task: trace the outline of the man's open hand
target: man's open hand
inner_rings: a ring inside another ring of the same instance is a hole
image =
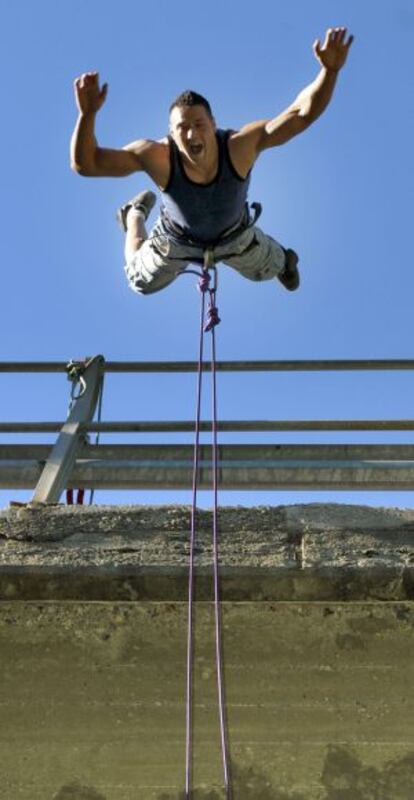
[[[107,83],[103,84],[102,88],[99,87],[99,74],[96,72],[84,73],[74,81],[75,96],[79,111],[83,114],[99,111],[106,98],[108,87]]]
[[[342,68],[345,63],[348,53],[354,37],[350,35],[347,40],[347,28],[331,28],[327,30],[324,42],[322,47],[319,39],[316,40],[313,46],[314,54],[322,66],[329,70],[338,71]]]

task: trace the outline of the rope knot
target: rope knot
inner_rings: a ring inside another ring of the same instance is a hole
[[[206,324],[203,328],[204,332],[208,332],[217,325],[221,322],[218,312],[218,308],[214,305],[213,298],[211,298],[211,302],[207,311],[207,320]]]
[[[203,293],[208,291],[211,279],[211,275],[210,274],[207,270],[203,270],[203,272],[199,279],[198,283],[198,287],[200,292]]]

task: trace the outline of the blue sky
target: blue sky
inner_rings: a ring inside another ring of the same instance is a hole
[[[104,0],[40,1],[34,4],[25,0],[17,5],[2,2],[1,81],[3,104],[1,221],[2,302],[0,360],[66,360],[100,352],[109,360],[195,360],[197,351],[198,294],[190,277],[152,297],[140,297],[129,290],[123,275],[122,236],[114,218],[117,206],[150,183],[142,173],[125,179],[84,179],[69,170],[68,145],[76,117],[72,83],[81,72],[96,69],[109,84],[108,99],[98,117],[97,136],[101,145],[117,147],[140,137],[159,138],[167,132],[167,110],[172,98],[185,88],[194,88],[209,98],[221,128],[277,115],[319,71],[311,45],[331,25],[347,25],[356,38],[329,109],[312,128],[285,146],[264,153],[254,171],[250,198],[264,203],[260,225],[282,243],[299,251],[303,286],[293,295],[274,283],[252,284],[227,268],[220,268],[218,354],[221,359],[408,358],[414,357],[412,301],[413,107],[412,76],[414,9],[410,0],[293,0],[288,4],[269,2],[187,2],[127,5],[122,11]],[[219,409],[221,418],[292,418],[413,417],[414,377],[407,373],[320,375],[275,374],[219,376]],[[193,419],[194,376],[127,376],[108,376],[104,404],[105,419]],[[63,419],[69,386],[63,376],[0,375],[2,420]],[[223,493],[221,502],[250,504],[327,500],[413,506],[412,494]],[[221,441],[412,441],[408,436],[338,436],[228,436]],[[188,493],[97,493],[96,502],[188,502]],[[2,492],[0,502],[28,497],[30,492]],[[203,494],[199,504],[210,505],[210,499]]]

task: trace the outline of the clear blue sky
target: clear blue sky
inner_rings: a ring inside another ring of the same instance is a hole
[[[3,123],[0,130],[2,159],[1,238],[2,287],[0,360],[66,360],[100,352],[109,360],[194,360],[197,352],[198,296],[190,277],[152,297],[140,297],[129,290],[123,275],[122,235],[113,218],[118,205],[149,184],[143,173],[126,179],[84,179],[69,169],[68,146],[76,115],[71,82],[82,72],[96,69],[109,84],[108,99],[98,118],[97,134],[100,144],[117,147],[139,137],[159,138],[167,132],[167,109],[172,98],[185,88],[194,88],[209,97],[220,127],[236,127],[253,119],[275,117],[319,71],[311,45],[331,25],[347,25],[356,38],[330,107],[313,127],[287,145],[265,153],[255,168],[250,197],[264,204],[260,226],[301,255],[302,287],[292,296],[276,283],[252,284],[224,266],[220,271],[218,357],[231,359],[414,358],[412,240],[414,110],[412,84],[414,9],[411,0],[295,0],[281,4],[263,0],[198,3],[184,1],[118,5],[100,0],[74,0],[70,3],[26,0],[18,4],[2,2],[1,69]],[[221,418],[413,417],[414,410],[414,375],[393,373],[367,376],[358,373],[341,375],[220,375],[219,408]],[[108,376],[104,407],[105,419],[193,419],[194,377]],[[63,377],[2,375],[1,420],[63,419],[69,385]],[[366,495],[225,493],[221,502],[249,504],[325,500],[413,506],[411,493]],[[188,493],[100,493],[97,502],[188,502]],[[314,436],[307,441],[381,441],[377,436]],[[266,441],[272,437],[228,437],[222,441]],[[29,492],[0,492],[0,504]],[[305,441],[303,436],[273,436],[276,441]],[[201,495],[200,504],[210,505],[209,497]],[[396,434],[381,439],[398,442]]]

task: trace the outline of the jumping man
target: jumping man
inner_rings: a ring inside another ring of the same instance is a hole
[[[162,194],[161,213],[148,238],[144,224],[157,198],[151,190],[143,191],[119,209],[117,217],[126,233],[125,255],[127,276],[132,290],[142,294],[154,293],[170,284],[190,262],[202,262],[206,248],[211,249],[214,260],[231,266],[249,280],[260,281],[276,278],[291,292],[299,287],[298,257],[294,250],[285,248],[254,224],[260,207],[256,203],[256,214],[252,217],[246,202],[252,167],[260,154],[266,149],[284,144],[310,126],[323,112],[331,100],[339,72],[344,65],[353,39],[344,28],[332,28],[327,31],[323,45],[317,39],[312,48],[321,68],[315,80],[301,92],[287,109],[272,119],[252,122],[235,131],[218,129],[208,101],[195,91],[185,91],[174,100],[170,108],[169,136],[156,141],[145,139],[137,140],[118,150],[98,146],[94,132],[95,116],[105,101],[108,85],[100,87],[98,73],[87,73],[75,80],[75,91],[79,114],[71,144],[71,167],[81,175],[92,177],[123,177],[141,171],[148,174]]]

